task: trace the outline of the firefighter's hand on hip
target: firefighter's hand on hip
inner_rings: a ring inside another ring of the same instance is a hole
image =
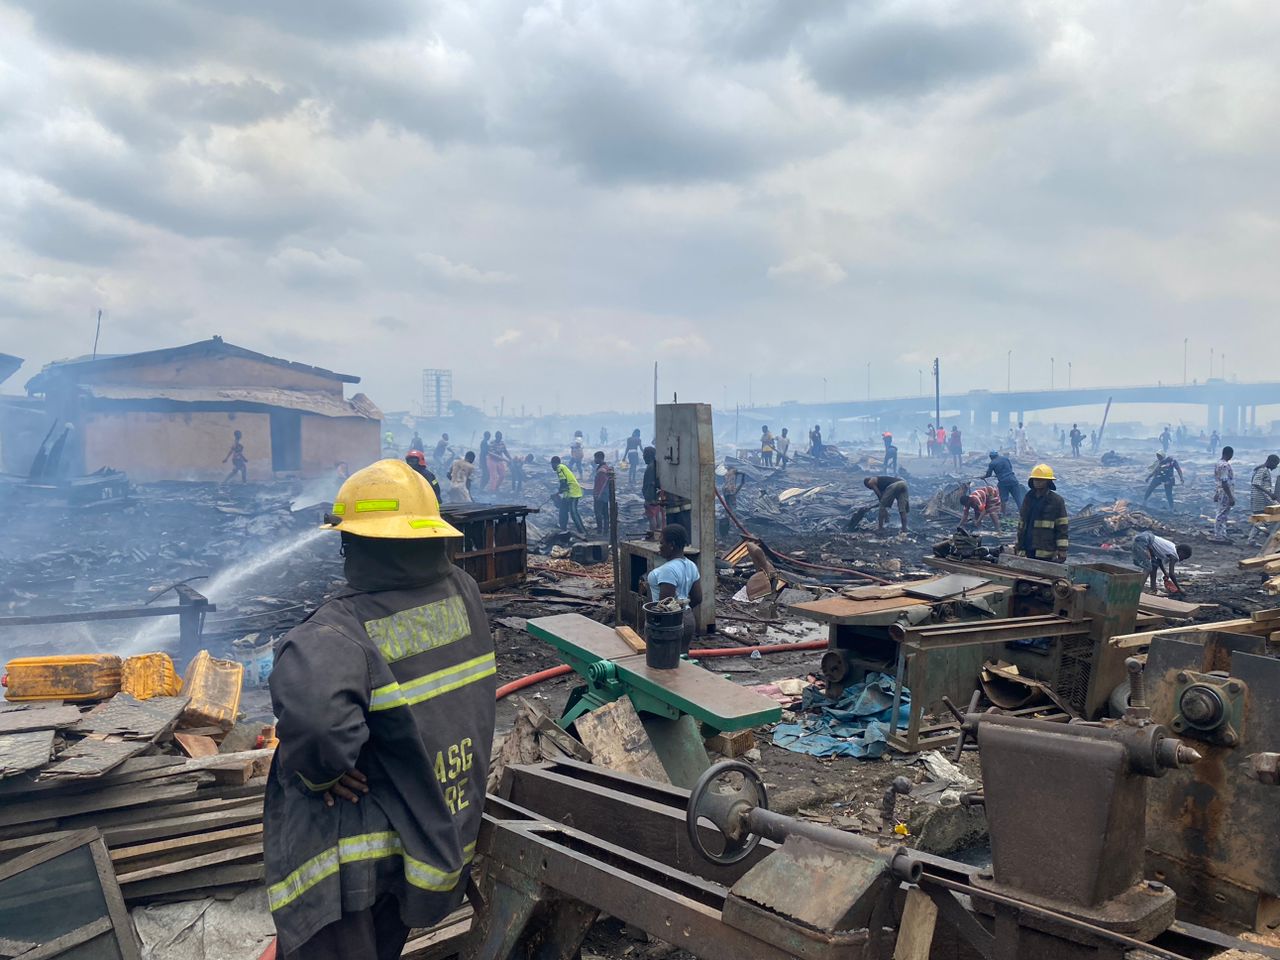
[[[357,803],[361,797],[369,791],[366,775],[357,770],[345,772],[332,787],[324,793],[323,797],[326,807],[333,807],[335,803],[335,798]]]

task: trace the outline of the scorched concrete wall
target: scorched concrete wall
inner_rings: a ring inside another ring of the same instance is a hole
[[[370,464],[381,457],[381,422],[364,418],[331,418],[304,414],[301,419],[302,459],[303,474],[307,476],[325,476],[333,474],[335,462],[346,462],[351,472]]]
[[[218,413],[214,412],[168,413],[136,411],[86,412],[83,418],[83,468],[87,474],[105,466],[123,470],[135,481],[174,480],[222,480],[232,467],[221,462],[233,443],[233,431],[241,430],[250,480],[267,480],[272,477],[271,460],[270,417],[264,413]]]

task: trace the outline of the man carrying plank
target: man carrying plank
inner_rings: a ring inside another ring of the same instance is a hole
[[[1280,503],[1274,492],[1275,480],[1273,473],[1280,464],[1280,456],[1273,454],[1267,457],[1265,461],[1254,468],[1250,489],[1251,497],[1250,504],[1252,513],[1256,515],[1264,513],[1269,506]],[[1256,543],[1259,538],[1265,540],[1270,531],[1270,523],[1254,523],[1247,539],[1248,544]]]

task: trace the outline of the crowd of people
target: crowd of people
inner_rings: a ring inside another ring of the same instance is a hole
[[[650,532],[655,537],[665,522],[657,481],[656,454],[652,445],[644,445],[638,427],[627,437],[614,465],[604,449],[595,451],[589,462],[586,458],[584,431],[575,431],[563,455],[552,456],[548,462],[556,488],[549,498],[557,507],[560,529],[572,528],[585,537],[586,529],[581,510],[581,501],[590,489],[596,535],[608,537],[612,521],[610,485],[625,470],[627,490],[639,489],[644,497]],[[513,454],[502,431],[484,431],[477,450],[456,448],[447,432],[441,434],[428,461],[423,438],[415,431],[403,460],[430,484],[440,503],[470,503],[482,498],[494,500],[506,489],[515,497],[521,497],[537,459],[533,453]],[[785,457],[789,444],[785,429],[776,442],[781,456]],[[601,446],[607,446],[608,429],[600,429]],[[394,443],[390,434],[386,444]]]

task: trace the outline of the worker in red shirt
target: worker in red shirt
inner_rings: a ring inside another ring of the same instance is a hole
[[[598,536],[608,539],[611,530],[609,484],[613,472],[612,468],[606,461],[606,454],[602,451],[596,451],[593,458],[593,501],[595,520]]]
[[[960,497],[963,508],[962,526],[968,521],[970,508],[975,512],[975,529],[980,528],[983,519],[989,516],[992,521],[992,526],[997,535],[1000,531],[1000,521],[1002,514],[1002,504],[998,489],[988,486],[980,486],[972,489],[966,481],[960,485]]]

